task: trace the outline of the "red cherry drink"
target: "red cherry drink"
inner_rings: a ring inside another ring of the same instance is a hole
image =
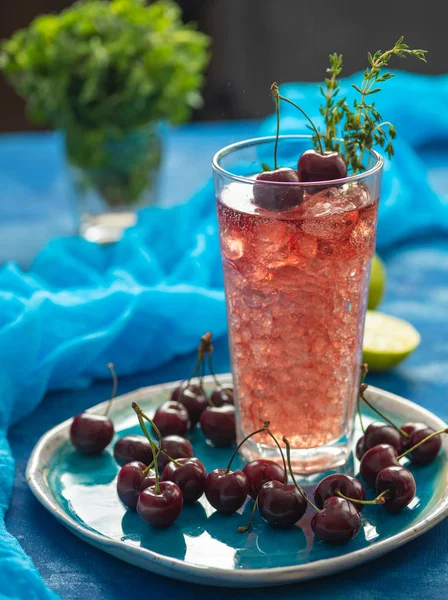
[[[217,185],[218,214],[237,414],[237,435],[238,441],[269,419],[271,430],[278,439],[287,436],[293,448],[292,463],[299,473],[318,471],[344,463],[348,457],[360,368],[362,339],[371,258],[374,252],[378,205],[378,183],[360,179],[336,186],[301,186],[297,207],[283,209],[280,202],[277,210],[258,208],[254,201],[254,187],[249,182],[228,178]],[[261,444],[259,435],[256,442],[251,440],[242,448],[246,459],[271,458],[279,455],[267,435]]]

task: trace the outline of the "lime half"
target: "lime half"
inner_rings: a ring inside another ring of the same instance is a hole
[[[384,264],[376,253],[373,257],[371,267],[369,287],[368,298],[368,309],[375,309],[380,303],[384,294],[386,283],[386,270]]]
[[[371,371],[384,371],[392,368],[401,362],[418,347],[421,339],[419,333],[411,324],[404,320],[376,311],[367,310],[363,343],[363,361],[367,363]]]

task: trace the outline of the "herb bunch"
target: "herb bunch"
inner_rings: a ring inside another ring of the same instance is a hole
[[[361,97],[356,98],[351,107],[344,97],[337,98],[340,91],[338,77],[342,71],[342,55],[330,54],[330,66],[327,70],[328,76],[325,80],[325,88],[321,87],[321,91],[325,99],[320,111],[325,121],[325,133],[321,135],[327,151],[340,151],[340,144],[337,140],[339,130],[344,143],[344,156],[348,167],[355,173],[365,168],[363,161],[365,152],[369,150],[375,145],[382,147],[389,158],[394,155],[393,142],[396,136],[396,131],[391,123],[383,120],[373,101],[369,98],[381,91],[379,85],[394,77],[393,73],[384,71],[393,55],[403,59],[410,56],[426,62],[426,51],[419,49],[410,49],[402,36],[392,48],[386,51],[377,51],[374,55],[368,53],[369,66],[364,73],[361,86],[351,84]],[[318,146],[318,136],[313,136],[313,145]]]
[[[111,140],[119,140],[128,135],[129,131],[165,119],[171,122],[183,122],[201,102],[200,88],[203,82],[203,72],[209,58],[209,37],[182,22],[180,9],[173,0],[159,0],[148,5],[142,0],[79,0],[59,14],[38,16],[27,28],[18,31],[0,46],[0,68],[19,94],[25,98],[30,116],[35,122],[44,122],[55,128],[64,130],[77,147],[76,157],[82,165],[90,167],[102,164],[101,143]]]

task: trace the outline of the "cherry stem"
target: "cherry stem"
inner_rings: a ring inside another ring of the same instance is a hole
[[[363,436],[365,433],[365,428],[363,422],[361,410],[361,396],[358,392],[357,399],[357,410]]]
[[[196,364],[190,376],[187,381],[184,389],[188,388],[193,377],[197,375],[202,366],[203,369],[203,362],[206,354],[212,350],[212,335],[209,331],[201,337],[197,352],[197,359]],[[200,378],[200,386],[202,389],[202,384],[203,372]]]
[[[274,97],[275,104],[276,108],[276,135],[274,149],[274,170],[276,170],[278,165],[277,160],[278,144],[279,140],[280,124],[280,110],[279,95],[278,86],[275,81],[271,86],[271,92]]]
[[[153,460],[150,465],[149,465],[144,469],[143,474],[145,476],[150,472],[154,464],[154,460]]]
[[[227,396],[231,395],[233,399],[233,393],[231,394],[227,392],[218,379],[214,371],[213,364],[213,358],[212,360],[213,350],[212,339],[211,334],[205,334],[210,336],[209,339],[209,344],[205,351],[207,355],[208,361],[208,365],[210,373],[213,379],[216,386],[226,392]],[[212,407],[216,407],[213,401],[208,397],[208,402]],[[204,367],[204,362],[203,365]]]
[[[211,374],[215,384],[218,387],[222,387],[220,383],[215,374],[213,367],[212,356],[212,352],[209,352],[208,355],[208,362],[209,370]]]
[[[199,379],[199,385],[202,390],[203,388],[203,380],[205,376],[205,364],[204,359],[201,364],[201,371]]]
[[[263,433],[267,431],[269,427],[270,423],[269,421],[266,421],[263,426],[263,427],[253,432],[245,437],[238,445],[232,455],[225,473],[227,473],[230,471],[231,465],[239,450],[244,443],[248,440],[255,435],[259,433]]]
[[[253,505],[249,520],[246,526],[242,526],[238,528],[238,532],[243,533],[247,533],[249,530],[252,524],[254,518],[255,512],[258,506],[258,494]]]
[[[373,500],[367,501],[369,500],[363,500],[351,498],[344,495],[340,490],[336,490],[336,495],[351,502],[366,505],[385,504],[385,500],[384,496],[391,490],[386,490],[382,492]]]
[[[364,394],[365,390],[369,387],[365,384],[361,384],[359,391],[359,394],[363,401],[377,414],[385,421],[388,423],[404,437],[407,439],[411,436],[407,433],[399,427],[397,426],[387,417],[379,410],[370,403],[366,398]]]
[[[109,413],[111,408],[112,402],[115,397],[117,391],[118,383],[118,382],[113,363],[109,363],[108,368],[112,376],[113,384],[112,392],[104,414],[104,416],[108,416]]]
[[[268,434],[273,440],[279,449],[283,464],[284,472],[284,484],[286,485],[288,481],[288,475],[287,466],[284,454],[282,449],[277,439],[270,430],[269,427],[266,431]]]
[[[145,476],[152,468],[157,461],[158,455],[162,452],[165,454],[161,449],[162,437],[160,431],[154,423],[143,412],[140,406],[135,402],[133,402],[132,405],[133,410],[135,411],[138,417],[141,428],[143,428],[140,422],[140,418],[146,419],[151,425],[154,429],[158,438],[159,442],[157,449],[157,454],[155,458],[153,453],[153,461],[148,465],[144,471]],[[149,434],[145,426],[144,430],[148,435],[144,434],[150,442],[152,450],[152,438],[150,439],[148,438]]]
[[[292,467],[291,462],[291,458],[290,454],[291,450],[289,440],[285,437],[283,437],[282,440],[286,446],[287,460],[290,474],[293,482],[296,488],[301,494],[309,505],[319,514],[320,510],[308,497],[304,490],[297,484]]]
[[[279,94],[278,86],[275,82],[271,87],[271,90],[277,100],[281,100],[286,102],[290,104],[300,111],[310,123],[312,128],[315,133],[319,146],[320,152],[323,156],[324,152],[322,144],[321,136],[314,123],[307,113],[298,105],[294,102],[287,98]]]
[[[443,433],[448,433],[448,428],[445,428],[438,431],[436,431],[432,433],[422,440],[413,446],[397,457],[397,461],[405,457],[412,452],[432,438],[438,435],[445,434]]]
[[[157,455],[162,454],[169,459],[169,461],[174,463],[178,466],[183,466],[177,460],[173,458],[164,451],[163,451],[161,447],[162,441],[162,436],[160,431],[152,419],[147,416],[142,410],[137,403],[134,403],[133,403],[133,407],[136,411],[139,415],[149,422],[152,428],[155,432],[158,438],[159,442]],[[152,467],[154,463],[154,459],[151,463],[148,468]],[[134,404],[135,404],[136,408],[134,408]]]
[[[137,403],[133,403],[133,407],[137,415],[139,422],[141,428],[145,436],[150,444],[153,456],[153,460],[155,475],[155,491],[157,495],[161,493],[159,481],[159,474],[158,463],[157,459],[158,455],[157,447],[152,440],[150,435],[147,429],[143,418],[139,412],[134,406]]]
[[[361,397],[358,391],[357,400],[357,410],[360,423],[363,435],[364,433],[365,435],[365,428],[363,422],[361,408]],[[366,363],[365,363],[361,365],[360,386],[363,384],[368,371],[368,367]]]

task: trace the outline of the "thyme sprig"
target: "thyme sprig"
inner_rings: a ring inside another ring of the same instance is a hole
[[[340,151],[340,144],[337,140],[339,124],[344,114],[343,106],[346,102],[345,97],[337,101],[337,97],[340,91],[338,77],[342,71],[343,65],[343,56],[335,53],[329,56],[330,62],[330,66],[327,70],[328,77],[325,78],[325,89],[320,85],[320,90],[325,99],[324,103],[319,110],[325,121],[325,133],[323,138],[326,151]],[[313,140],[314,146],[317,147],[319,139],[314,135]]]
[[[330,67],[326,70],[329,75],[325,80],[325,88],[320,88],[325,100],[320,110],[325,122],[325,133],[322,137],[327,151],[340,151],[340,145],[337,140],[339,129],[342,123],[341,137],[344,141],[344,156],[348,166],[354,174],[365,168],[363,161],[365,152],[375,145],[382,147],[389,158],[394,155],[393,142],[396,136],[396,130],[390,122],[384,121],[374,102],[370,97],[381,91],[379,85],[394,77],[393,73],[383,71],[392,57],[406,58],[411,56],[426,63],[426,51],[419,49],[410,49],[402,36],[392,48],[386,51],[379,50],[374,54],[368,53],[369,67],[365,70],[361,86],[352,83],[353,88],[361,95],[355,99],[351,108],[344,97],[337,98],[340,91],[338,77],[342,71],[342,55],[334,54],[330,55]],[[317,144],[317,137],[313,143]]]

